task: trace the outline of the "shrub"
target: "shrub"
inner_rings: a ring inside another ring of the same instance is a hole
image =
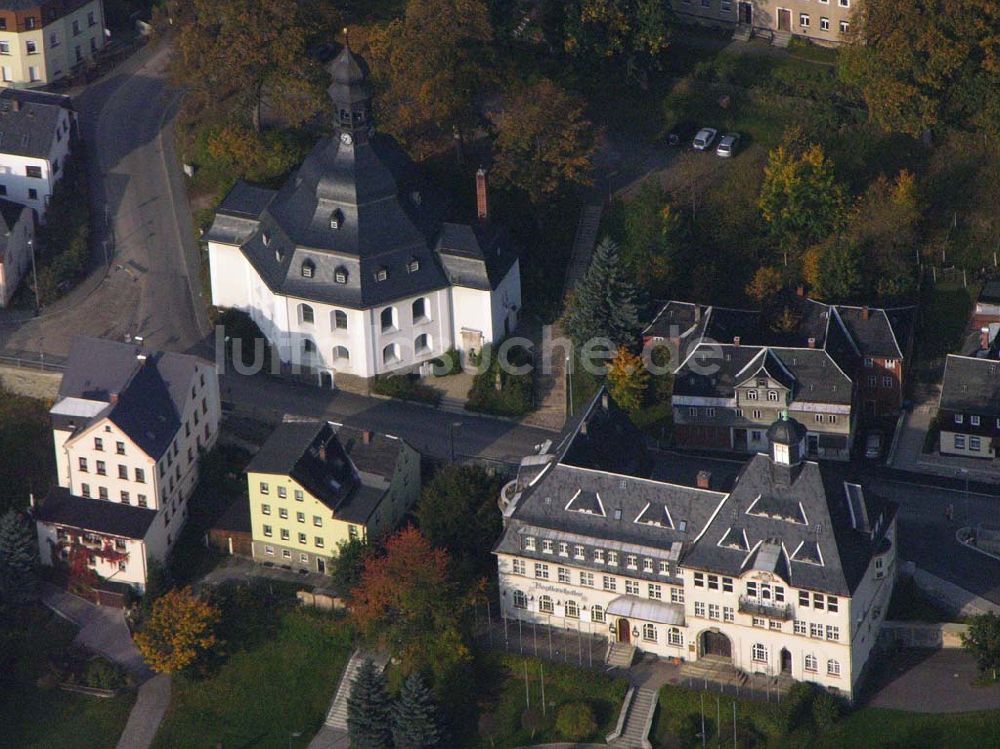
[[[580,741],[594,734],[597,730],[597,724],[592,708],[585,703],[578,702],[567,704],[559,708],[556,719],[556,727],[559,733],[571,741]]]
[[[534,738],[535,734],[545,728],[545,721],[544,717],[538,709],[534,708],[526,708],[522,713],[521,718],[521,722],[523,729],[530,732],[532,738]]]
[[[120,666],[111,663],[101,658],[90,660],[85,669],[83,676],[83,684],[88,687],[110,690],[122,689],[127,682],[124,670]]]
[[[820,692],[813,698],[812,709],[812,715],[813,721],[818,731],[824,731],[829,729],[841,717],[841,706],[837,699],[827,692]]]
[[[534,406],[532,373],[518,374],[504,371],[500,364],[499,357],[491,350],[484,349],[482,356],[490,362],[488,368],[475,376],[466,405],[467,410],[504,416],[520,417],[532,410]],[[530,363],[531,359],[530,354],[522,347],[513,345],[507,353],[507,361],[516,368]]]
[[[371,384],[372,392],[394,398],[437,405],[443,395],[438,391],[424,384],[417,375],[407,374],[405,375],[387,375],[376,377]]]
[[[434,375],[438,377],[447,376],[457,374],[462,372],[461,356],[454,347],[452,347],[439,357],[432,360],[433,370]]]

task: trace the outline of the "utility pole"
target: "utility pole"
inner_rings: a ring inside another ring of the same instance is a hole
[[[527,660],[524,663],[526,698],[526,709],[530,709],[530,694],[528,676],[528,671]]]
[[[542,713],[544,717],[546,713],[546,707],[544,691],[544,675],[543,664],[539,662],[540,675],[541,693]]]
[[[701,694],[701,731],[702,745],[703,749],[705,749],[707,745],[707,739],[705,723],[704,702],[704,691]]]
[[[28,239],[28,244],[31,255],[33,280],[35,299],[35,315],[38,316],[40,312],[40,301],[37,277],[37,269],[34,242],[34,237]]]

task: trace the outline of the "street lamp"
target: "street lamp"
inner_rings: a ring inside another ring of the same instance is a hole
[[[296,732],[290,732],[289,734],[288,745],[289,749],[291,749],[292,743],[292,738],[297,738],[302,736],[301,730]]]
[[[449,426],[450,448],[450,455],[451,463],[455,463],[455,430],[462,427],[462,422],[451,422]]]
[[[965,507],[965,519],[971,528],[972,523],[969,510],[969,470],[966,468],[960,468],[959,472],[964,476],[965,482],[964,503]]]
[[[35,311],[36,317],[39,313],[40,309],[39,292],[38,287],[36,262],[34,244],[34,240],[33,237],[27,240],[30,253],[31,253],[32,269],[35,300]]]

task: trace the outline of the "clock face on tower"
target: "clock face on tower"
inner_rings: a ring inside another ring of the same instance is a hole
[[[351,145],[353,142],[353,138],[351,134],[347,132],[342,132],[340,136],[341,141],[345,145]]]

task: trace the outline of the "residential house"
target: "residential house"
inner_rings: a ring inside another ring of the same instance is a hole
[[[330,560],[337,554],[338,544],[354,539],[364,540],[381,536],[396,526],[418,498],[420,491],[420,454],[406,442],[394,436],[349,428],[323,421],[286,419],[278,426],[246,468],[249,493],[253,558],[260,562],[328,574]]]
[[[996,458],[1000,437],[1000,363],[994,358],[954,355],[949,355],[946,360],[941,394],[938,407],[939,449],[941,454],[967,457]]]
[[[35,212],[27,206],[0,198],[0,307],[6,307],[11,301],[24,275],[31,267],[35,227]]]
[[[43,224],[49,200],[56,184],[61,177],[69,157],[76,116],[69,97],[35,91],[5,89],[0,92],[0,197],[34,208]]]
[[[96,56],[108,42],[102,0],[0,0],[0,85],[10,87],[33,87],[42,86],[70,75]]]
[[[788,316],[773,321],[757,310],[741,310],[673,301],[666,303],[643,334],[645,344],[661,343],[670,346],[675,363],[673,402],[676,442],[682,446],[752,452],[766,450],[765,431],[780,411],[787,409],[808,427],[807,445],[811,456],[847,460],[859,418],[873,422],[897,412],[902,405],[905,374],[912,350],[915,307],[885,309],[825,304],[796,295],[786,308]]]
[[[347,47],[329,65],[333,81],[328,91],[335,114],[332,136],[322,139],[287,183],[278,191],[238,183],[224,200],[206,237],[209,249],[213,305],[246,311],[274,346],[287,370],[306,372],[318,385],[333,387],[339,374],[368,378],[385,373],[413,371],[453,347],[466,354],[501,339],[515,328],[521,303],[520,268],[517,253],[507,233],[489,221],[486,173],[477,174],[478,221],[474,225],[445,223],[437,190],[423,182],[392,140],[377,132],[372,123],[372,92],[366,64]]]
[[[89,564],[102,577],[144,589],[150,560],[162,560],[178,539],[188,514],[187,504],[198,479],[200,454],[214,447],[218,434],[221,409],[217,377],[213,364],[192,356],[144,350],[143,346],[93,338],[77,338],[73,343],[56,402],[50,410],[53,431],[58,485],[37,509],[37,527],[42,560],[46,565],[68,560],[76,547],[91,549]]]
[[[736,471],[729,462],[685,458],[651,466],[643,441],[626,439],[636,430],[603,392],[597,397],[566,440],[550,453],[524,458],[517,477],[502,492],[503,535],[493,550],[497,557],[501,608],[503,617],[606,636],[614,644],[689,662],[708,657],[729,662],[736,670],[813,682],[852,699],[856,696],[890,601],[896,569],[896,506],[871,494],[838,464],[807,460],[806,428],[785,413],[766,430],[770,452],[753,456]]]
[[[786,46],[792,35],[805,38],[823,46],[836,46],[847,40],[850,29],[852,9],[861,0],[777,0],[773,2],[766,0],[672,0],[673,11],[684,21],[735,29],[738,38],[745,40],[753,36],[764,38],[777,45]]]

